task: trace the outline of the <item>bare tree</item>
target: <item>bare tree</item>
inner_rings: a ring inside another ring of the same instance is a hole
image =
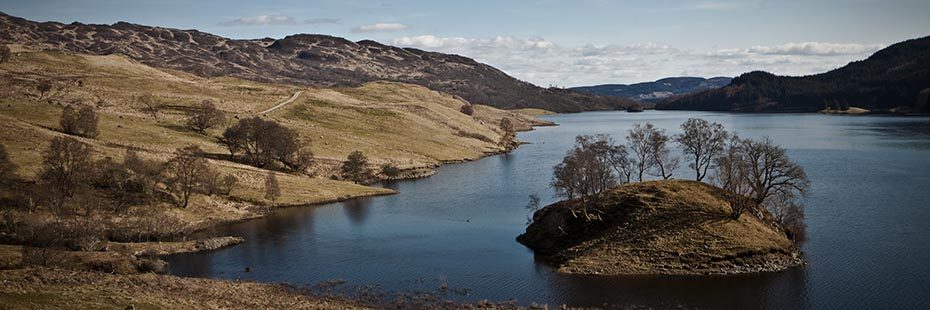
[[[46,188],[55,207],[60,211],[66,201],[74,196],[76,191],[92,173],[91,147],[71,137],[54,137],[50,145],[43,154],[43,166],[39,176],[41,184]]]
[[[78,112],[76,123],[78,134],[84,137],[91,138],[95,138],[98,134],[98,119],[96,113],[92,107],[84,105]]]
[[[720,123],[711,123],[705,120],[696,118],[690,118],[680,126],[684,133],[676,135],[674,139],[679,145],[683,151],[686,157],[690,160],[689,167],[695,171],[695,181],[702,181],[706,176],[708,171],[714,163],[714,159],[718,157],[725,147],[729,134]]]
[[[213,103],[207,100],[202,102],[202,103],[188,112],[186,124],[190,129],[199,133],[204,134],[207,130],[216,126],[224,122],[225,118],[222,112],[217,109]]]
[[[526,208],[528,211],[526,224],[528,225],[533,222],[535,213],[541,208],[541,200],[539,196],[535,194],[530,194],[528,204],[527,202]]]
[[[234,175],[228,174],[223,177],[219,184],[218,188],[220,193],[227,196],[231,193],[235,186],[238,182],[238,179]]]
[[[47,93],[48,93],[53,89],[54,85],[52,81],[47,79],[46,79],[39,81],[37,85],[36,84],[36,89],[39,93],[39,99],[43,99]]]
[[[270,200],[273,206],[277,198],[281,196],[281,190],[278,181],[274,172],[270,171],[267,175],[265,179],[264,185],[265,199]]]
[[[499,126],[502,132],[502,136],[499,142],[499,146],[503,148],[506,152],[510,152],[516,145],[516,136],[514,126],[510,118],[505,117],[501,119]]]
[[[669,136],[665,134],[665,130],[656,128],[653,124],[648,122],[643,125],[639,123],[634,124],[630,130],[626,138],[629,143],[629,149],[632,154],[631,164],[638,177],[638,181],[643,181],[645,173],[666,179],[671,178],[673,171],[678,167],[678,158],[671,155],[668,146]]]
[[[196,145],[187,146],[176,150],[175,155],[167,164],[165,171],[166,175],[164,181],[171,195],[171,200],[177,207],[186,208],[189,204],[190,199],[201,185],[202,177],[209,169],[207,161],[202,157],[203,151]]]
[[[615,185],[623,178],[625,167],[617,167],[618,162],[625,161],[619,158],[625,156],[625,150],[620,146],[614,145],[611,138],[607,135],[587,136],[576,136],[575,146],[567,152],[561,163],[553,167],[553,179],[550,184],[559,196],[569,199],[579,198],[586,201]],[[613,172],[618,172],[616,176]]]
[[[647,140],[650,148],[651,158],[650,158],[652,170],[647,172],[654,176],[659,177],[663,179],[667,179],[671,178],[674,171],[679,166],[679,159],[672,154],[668,146],[668,142],[672,139],[666,134],[664,129],[651,131]]]
[[[138,190],[144,194],[151,195],[157,190],[156,185],[161,181],[161,177],[163,173],[164,165],[154,160],[148,160],[141,158],[133,149],[127,149],[123,159],[123,165],[131,174],[132,182],[137,184]]]
[[[59,122],[62,132],[69,134],[78,135],[78,116],[77,112],[72,105],[66,105],[63,110]]]
[[[725,190],[727,200],[731,211],[730,215],[732,219],[736,220],[746,211],[753,209],[756,205],[751,197],[752,191],[747,179],[748,163],[741,148],[742,142],[737,136],[733,135],[719,156],[714,158],[714,162],[716,173],[712,176],[713,182],[721,188]]]
[[[773,143],[770,138],[766,137],[759,141],[745,139],[741,141],[741,148],[748,163],[747,176],[748,183],[752,190],[754,202],[761,204],[774,197],[794,197],[805,194],[809,187],[810,183],[803,168],[790,160],[785,149]]]
[[[158,113],[163,109],[163,105],[155,96],[150,93],[146,93],[138,97],[137,100],[141,105],[140,110],[145,113],[150,114],[154,119],[158,119]]]
[[[768,138],[757,141],[748,139],[741,139],[734,137],[722,155],[715,160],[717,166],[715,180],[723,188],[728,191],[733,218],[737,220],[743,211],[764,207],[779,221],[786,230],[786,234],[796,242],[803,241],[805,228],[803,220],[804,210],[798,199],[808,191],[810,183],[802,167],[791,161],[784,149],[776,145]]]
[[[357,184],[363,182],[371,177],[371,170],[368,166],[368,159],[359,151],[354,151],[348,155],[347,162],[344,162],[341,168],[341,171],[344,178],[352,181]]]

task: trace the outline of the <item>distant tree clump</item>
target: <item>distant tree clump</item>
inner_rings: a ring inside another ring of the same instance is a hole
[[[460,108],[460,112],[462,113],[470,116],[474,114],[474,107],[470,104],[465,104]]]
[[[50,145],[43,154],[42,170],[39,174],[40,183],[48,194],[47,197],[57,210],[61,212],[64,205],[78,190],[92,174],[93,164],[91,157],[92,150],[90,146],[71,137],[56,137],[51,140]]]
[[[504,117],[500,122],[499,127],[502,133],[501,139],[498,144],[507,152],[513,150],[516,146],[516,135],[515,131],[514,126],[510,118]]]
[[[59,122],[60,127],[63,132],[68,134],[77,135],[78,130],[77,119],[77,112],[72,105],[66,105],[63,110]]]
[[[12,55],[11,51],[7,45],[5,44],[0,44],[0,63],[3,63],[8,62]]]
[[[678,158],[672,155],[668,147],[668,142],[672,139],[665,134],[665,130],[656,128],[653,124],[647,122],[644,126],[638,123],[634,124],[627,137],[633,156],[634,163],[639,181],[644,181],[644,172],[664,179],[670,179],[673,171],[678,167]]]
[[[303,171],[313,163],[313,155],[306,142],[302,141],[294,130],[285,127],[273,121],[267,121],[257,117],[241,119],[239,122],[224,131],[222,141],[227,147],[232,155],[243,154],[243,158],[251,164],[261,167],[268,167],[278,162],[295,171]]]
[[[40,80],[36,86],[36,89],[39,93],[39,99],[41,99],[45,98],[45,95],[49,93],[53,88],[54,85],[52,81],[47,79],[45,80]]]
[[[238,182],[238,178],[232,175],[225,175],[220,181],[218,188],[220,193],[224,195],[230,195],[235,186]]]
[[[272,205],[274,205],[277,198],[281,196],[281,190],[278,181],[274,172],[269,172],[266,177],[264,181],[264,198],[272,202]]]
[[[181,148],[176,150],[175,155],[166,165],[164,181],[169,193],[170,202],[181,208],[186,208],[189,204],[190,199],[197,190],[201,187],[203,175],[210,173],[210,169],[206,160],[202,157],[203,152],[198,146],[192,145],[187,147]]]
[[[681,125],[684,134],[676,135],[674,139],[679,145],[685,154],[691,161],[688,166],[695,171],[695,181],[702,181],[713,164],[715,159],[722,153],[726,145],[729,134],[720,123],[711,123],[702,119],[690,118]]]
[[[203,134],[209,129],[219,125],[225,120],[223,113],[217,109],[213,103],[209,101],[204,101],[199,105],[190,110],[187,114],[187,118],[186,123],[187,127],[196,132]]]
[[[341,168],[341,171],[343,178],[350,180],[357,184],[365,181],[371,178],[372,171],[368,166],[368,159],[359,151],[354,151],[348,155],[347,162],[344,162]]]
[[[78,113],[77,123],[79,134],[82,136],[90,138],[95,138],[98,134],[98,119],[96,113],[92,107],[88,106],[83,106]]]
[[[390,163],[386,163],[381,166],[381,173],[389,179],[393,179],[397,178],[400,174],[400,169],[396,166],[395,165]]]
[[[84,106],[76,111],[70,104],[64,108],[59,122],[62,132],[69,134],[90,138],[95,138],[98,134],[97,123],[98,125],[98,119],[93,108],[89,106]]]

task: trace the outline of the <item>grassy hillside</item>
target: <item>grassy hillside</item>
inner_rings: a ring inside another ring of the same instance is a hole
[[[176,148],[196,144],[219,159],[229,152],[218,141],[223,128],[210,129],[204,136],[184,128],[185,110],[205,100],[210,100],[227,116],[229,124],[241,118],[259,116],[278,121],[311,141],[311,148],[317,158],[311,175],[279,174],[283,195],[278,202],[285,205],[338,200],[350,197],[391,193],[390,190],[362,186],[330,179],[349,152],[361,149],[371,160],[373,165],[390,162],[404,169],[433,167],[443,162],[475,159],[501,150],[496,144],[502,135],[496,125],[502,117],[511,117],[520,129],[529,129],[534,124],[545,124],[529,116],[481,106],[472,117],[458,112],[465,102],[420,86],[376,81],[356,88],[304,88],[290,85],[259,83],[233,78],[204,78],[181,72],[153,68],[116,55],[96,56],[30,50],[12,45],[14,57],[0,66],[0,140],[6,146],[22,177],[33,179],[41,164],[41,154],[52,137],[60,136],[58,120],[65,105],[90,105],[98,111],[100,134],[96,139],[80,139],[94,146],[95,158],[111,157],[120,160],[127,148],[137,149],[144,158],[167,159]],[[197,196],[194,208],[167,211],[192,222],[226,220],[254,216],[258,213],[246,206],[263,204],[261,192],[265,170],[234,162],[215,159],[209,163],[221,172],[233,174],[239,178],[240,184],[232,193],[233,201],[225,201],[216,197]],[[163,108],[154,116],[144,111],[142,97],[149,96]],[[256,114],[290,98],[298,91],[303,91],[294,102],[264,115]],[[51,80],[54,86],[47,94],[40,94],[36,87],[42,80]]]
[[[148,26],[121,22],[110,25],[46,22],[36,22],[0,13],[0,44],[22,44],[45,49],[95,55],[124,55],[153,67],[179,70],[205,77],[237,77],[254,81],[286,83],[297,85],[330,87],[337,86],[359,86],[365,83],[382,80],[416,84],[464,98],[470,102],[504,108],[540,108],[560,112],[577,112],[591,110],[610,110],[623,109],[634,102],[623,98],[597,96],[552,88],[547,89],[516,79],[493,67],[462,56],[391,46],[368,40],[355,42],[342,38],[324,35],[297,34],[278,39],[231,39],[195,30],[185,30]]]
[[[592,274],[683,274],[738,273],[779,270],[803,264],[798,251],[777,224],[763,211],[762,219],[746,212],[737,221],[730,218],[729,207],[722,190],[704,183],[680,180],[646,182],[624,185],[606,193],[599,204],[587,211],[602,216],[604,221],[586,222],[579,217],[581,205],[579,201],[564,201],[546,207],[534,215],[534,221],[517,240],[539,253],[554,256],[561,272]]]

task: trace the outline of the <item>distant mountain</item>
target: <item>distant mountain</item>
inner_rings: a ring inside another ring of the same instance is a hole
[[[573,112],[591,110],[621,109],[634,103],[625,99],[584,94],[557,89],[546,89],[514,78],[495,68],[461,56],[390,46],[367,40],[355,42],[333,36],[300,34],[277,39],[236,40],[198,31],[145,26],[121,22],[110,25],[64,24],[53,22],[38,23],[0,13],[0,43],[26,45],[45,49],[97,55],[122,54],[147,65],[183,71],[203,76],[229,76],[258,81],[317,86],[356,86],[366,82],[384,80],[418,84],[442,92],[459,96],[470,102],[490,105],[499,108],[539,108],[560,112]]]
[[[730,83],[731,78],[725,77],[715,77],[708,79],[697,77],[671,77],[658,80],[654,82],[646,82],[627,85],[625,84],[609,84],[569,88],[576,91],[597,95],[606,96],[617,96],[645,102],[656,102],[669,97],[687,94],[705,90],[719,88],[725,86]]]
[[[825,73],[799,77],[777,76],[770,73],[758,71],[746,73],[736,78],[726,87],[668,99],[658,104],[656,109],[685,110],[705,110],[759,112],[815,112],[825,108],[840,109],[858,107],[880,112],[915,113],[928,113],[927,99],[930,94],[930,36],[898,43],[881,50],[864,60],[852,62],[845,66]]]

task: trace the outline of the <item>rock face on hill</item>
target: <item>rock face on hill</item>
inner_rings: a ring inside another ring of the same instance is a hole
[[[910,113],[930,114],[927,102],[930,94],[930,36],[894,44],[875,53],[867,59],[853,62],[843,67],[824,73],[799,77],[779,76],[766,72],[758,71],[746,73],[733,79],[729,86],[675,98],[658,103],[656,109],[679,110],[700,110],[758,112],[815,112],[825,109],[844,110],[852,106],[879,112]]]
[[[540,255],[547,256],[556,264],[560,272],[611,275],[650,274],[716,274],[776,271],[804,264],[801,253],[766,212],[761,219],[752,214],[743,214],[738,221],[728,217],[729,208],[720,189],[703,183],[679,180],[645,182],[618,187],[607,193],[601,205],[589,207],[588,212],[600,214],[604,220],[587,223],[581,216],[580,201],[564,201],[545,207],[534,214],[534,221],[517,240]]]
[[[558,112],[622,109],[632,103],[627,99],[592,95],[557,89],[546,89],[516,79],[495,68],[466,57],[391,46],[368,40],[356,42],[333,36],[300,34],[277,39],[234,40],[195,30],[183,30],[139,25],[121,22],[112,25],[64,24],[52,22],[38,23],[0,13],[0,43],[24,45],[47,49],[99,55],[124,54],[132,59],[154,67],[179,70],[203,76],[230,76],[265,82],[278,82],[301,85],[322,86],[357,86],[370,81],[383,80],[416,84],[461,97],[470,102],[489,105],[500,108],[540,108]]]

